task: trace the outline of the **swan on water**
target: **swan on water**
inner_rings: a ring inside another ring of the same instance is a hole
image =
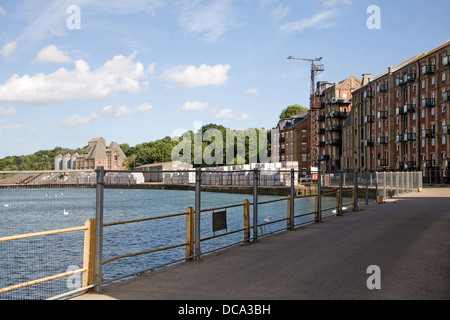
[[[66,210],[66,209],[64,209],[63,214],[67,216],[68,214],[69,216],[69,212],[67,211]]]
[[[266,217],[263,221],[264,223],[268,223],[273,219],[271,218],[273,217],[270,216]]]
[[[9,207],[9,204],[7,202],[5,205],[4,203],[4,207]]]

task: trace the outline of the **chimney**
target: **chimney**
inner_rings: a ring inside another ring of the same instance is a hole
[[[368,84],[371,80],[372,79],[371,74],[367,73],[369,74],[362,74],[362,86],[364,86]]]

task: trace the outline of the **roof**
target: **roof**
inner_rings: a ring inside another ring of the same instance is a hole
[[[93,145],[88,154],[86,158],[87,159],[107,159],[106,149],[103,143],[100,142],[102,141],[96,141]]]

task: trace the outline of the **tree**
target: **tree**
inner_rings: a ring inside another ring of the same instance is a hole
[[[295,104],[297,105],[293,105],[289,106],[285,109],[284,109],[280,115],[280,119],[285,119],[290,118],[295,115],[304,113],[308,112],[308,109],[299,105]]]

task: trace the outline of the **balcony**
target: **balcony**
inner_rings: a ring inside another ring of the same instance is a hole
[[[342,127],[337,125],[331,125],[333,126],[329,126],[325,128],[325,132],[338,132],[342,130]]]
[[[404,134],[400,134],[396,136],[396,142],[407,142],[406,138]]]
[[[378,162],[379,166],[382,167],[388,167],[388,159],[379,159]]]
[[[399,77],[397,78],[396,79],[396,85],[399,86],[404,85],[407,83],[405,82],[403,77]]]
[[[397,107],[396,109],[396,113],[397,117],[399,115],[406,115],[407,113],[407,109],[403,107]]]
[[[436,166],[436,161],[434,160],[425,160],[424,163],[424,167],[428,169],[435,168]]]
[[[378,111],[377,115],[378,119],[387,119],[388,117],[388,111]]]
[[[388,144],[388,138],[386,137],[378,137],[378,144]]]
[[[321,115],[317,116],[316,120],[319,122],[324,122],[325,120],[325,116],[324,115]]]
[[[414,82],[416,78],[416,74],[414,72],[412,73],[407,73],[404,75],[403,80],[405,84],[409,82]]]
[[[434,138],[435,136],[435,130],[433,129],[424,129],[426,130],[422,130],[422,138]]]
[[[279,140],[280,143],[285,143],[285,139],[286,140],[284,136],[282,138],[280,135]]]
[[[326,144],[325,141],[319,141],[318,143],[318,147],[321,148],[325,147]]]
[[[435,99],[433,98],[426,98],[422,99],[421,104],[422,109],[424,107],[431,107],[435,106]]]
[[[346,118],[348,114],[346,113],[348,112],[333,111],[331,112],[327,115],[327,117],[332,118]]]
[[[321,161],[329,161],[330,159],[330,155],[319,155],[318,160]]]
[[[374,121],[375,120],[373,115],[367,115],[366,117],[365,115],[364,122],[367,123],[373,123]]]
[[[414,133],[404,133],[404,140],[409,141],[415,141],[416,139],[416,134]]]
[[[426,65],[422,67],[422,74],[425,75],[433,74],[435,71],[435,65]]]
[[[337,139],[330,139],[332,140],[327,140],[326,143],[327,146],[338,146],[342,145],[342,141]]]
[[[364,98],[373,98],[375,94],[373,90],[368,90],[364,92]]]
[[[280,154],[285,154],[286,152],[285,148],[280,148],[279,151]]]
[[[416,110],[416,105],[414,104],[405,104],[404,107],[405,110],[406,108],[406,112],[410,113],[414,113]]]
[[[365,140],[364,145],[367,147],[373,147],[374,145],[374,141],[369,139],[367,140]]]
[[[387,92],[388,90],[388,84],[384,84],[382,85],[378,85],[377,87],[377,91],[378,93],[383,92]]]
[[[319,135],[325,134],[325,129],[324,128],[320,128],[318,129],[317,129],[316,133]]]

